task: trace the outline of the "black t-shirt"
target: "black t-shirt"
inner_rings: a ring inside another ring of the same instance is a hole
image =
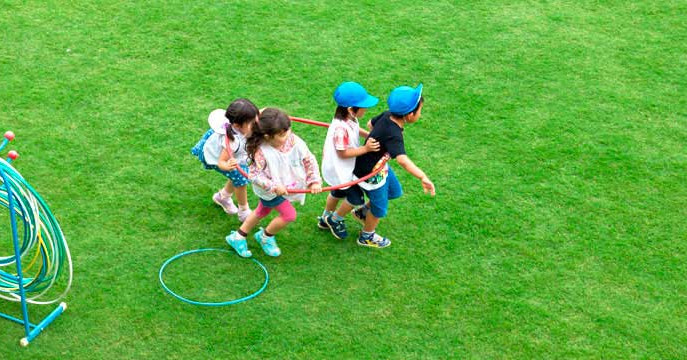
[[[390,154],[391,158],[395,158],[406,153],[405,151],[403,135],[403,129],[391,120],[390,115],[388,111],[377,116],[371,120],[373,128],[368,137],[376,139],[380,145],[379,151],[366,153],[357,157],[353,173],[358,178],[362,177],[372,172],[373,168],[383,156],[386,152]]]

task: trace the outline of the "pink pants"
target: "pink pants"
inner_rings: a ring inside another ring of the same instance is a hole
[[[296,218],[297,214],[295,209],[288,199],[273,208],[264,206],[261,200],[258,205],[255,211],[256,216],[260,219],[266,217],[274,208],[279,214],[283,221],[288,222],[293,222]]]

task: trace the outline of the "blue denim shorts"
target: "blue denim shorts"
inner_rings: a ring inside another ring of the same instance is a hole
[[[403,193],[401,185],[391,167],[389,167],[389,171],[384,185],[379,188],[372,190],[363,190],[370,200],[370,209],[373,215],[378,218],[382,218],[386,216],[388,208],[388,201],[401,197]]]

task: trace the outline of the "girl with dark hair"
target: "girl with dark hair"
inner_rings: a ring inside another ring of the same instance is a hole
[[[280,214],[265,227],[261,229],[253,236],[268,256],[278,256],[282,253],[276,242],[275,235],[289,223],[296,219],[296,211],[291,203],[295,201],[304,204],[305,194],[289,194],[286,189],[301,189],[307,187],[311,193],[321,193],[321,180],[316,159],[303,140],[291,132],[290,117],[284,112],[275,108],[267,108],[262,111],[246,143],[247,154],[250,161],[250,176],[254,193],[259,197],[259,205],[246,219],[237,231],[232,231],[226,238],[227,243],[242,257],[253,256],[246,244],[246,236],[256,225],[274,209]]]
[[[250,182],[236,169],[239,165],[245,172],[249,171],[247,164],[246,139],[250,134],[252,126],[259,114],[258,108],[248,99],[241,98],[232,102],[227,109],[216,109],[209,116],[208,121],[211,127],[191,151],[193,155],[197,156],[206,169],[214,169],[229,179],[223,188],[213,195],[212,200],[221,207],[230,215],[237,214],[242,223],[251,211],[248,203],[246,186]],[[238,207],[232,202],[232,195],[236,196]]]

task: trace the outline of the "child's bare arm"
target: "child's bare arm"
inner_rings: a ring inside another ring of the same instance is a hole
[[[230,156],[226,149],[222,149],[222,151],[218,160],[218,166],[221,170],[226,171],[231,171],[237,168],[237,162],[234,158]]]
[[[347,158],[356,157],[364,154],[368,152],[374,152],[379,150],[379,144],[376,140],[372,138],[368,138],[366,144],[360,147],[356,148],[350,148],[343,150],[337,150],[337,155],[341,158]]]
[[[425,193],[430,193],[433,197],[435,194],[435,186],[423,171],[419,167],[415,165],[412,161],[407,155],[403,154],[396,157],[397,162],[407,171],[411,174],[417,178],[421,180],[423,189],[424,189]]]

